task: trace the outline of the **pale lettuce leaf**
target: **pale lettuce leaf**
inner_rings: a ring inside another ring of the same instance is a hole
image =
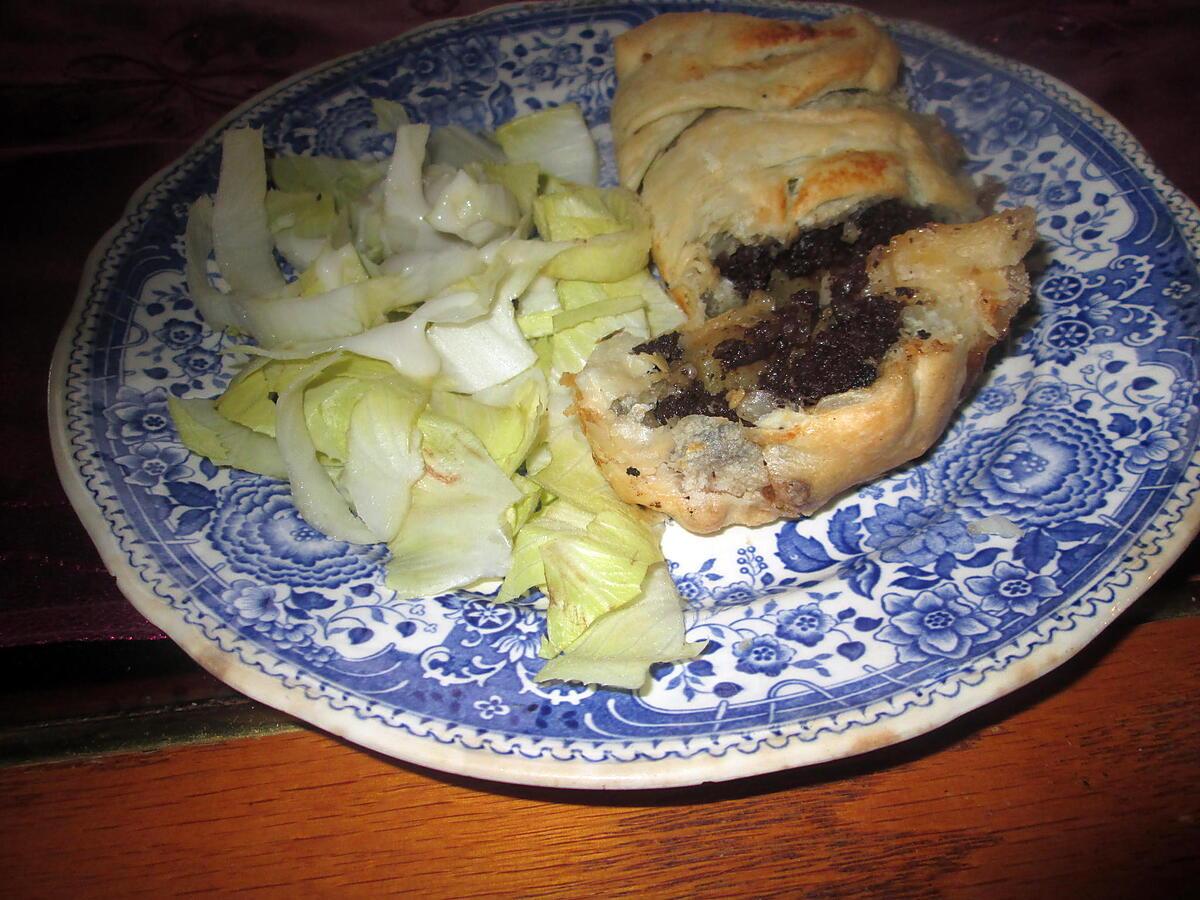
[[[444,384],[454,391],[472,393],[508,381],[535,364],[536,356],[517,326],[511,302],[497,301],[487,316],[470,322],[435,324],[428,330],[428,339],[441,357],[441,376]]]
[[[548,542],[580,536],[593,519],[593,515],[565,501],[545,499],[546,493],[543,488],[543,505],[515,535],[511,567],[495,599],[500,603],[513,601],[535,587],[546,587],[546,579],[541,553],[542,547]]]
[[[266,208],[267,178],[261,130],[244,128],[228,130],[223,137],[220,175],[213,208],[212,227],[216,262],[222,276],[233,292],[253,296],[270,294],[284,287],[285,282],[273,255],[273,245]]]
[[[612,318],[644,309],[645,301],[640,295],[627,295],[620,297],[614,297],[571,309],[555,313],[552,319],[552,327],[555,332],[567,329],[602,318]]]
[[[279,191],[304,192],[333,197],[339,209],[349,209],[351,205],[358,203],[387,175],[388,162],[383,160],[355,160],[321,156],[302,156],[283,155],[273,157],[268,164],[271,177]]]
[[[349,240],[349,219],[338,212],[332,194],[268,190],[266,198],[269,226],[276,248],[294,268],[303,269],[312,264],[331,244],[344,243]]]
[[[477,246],[511,233],[521,220],[521,211],[516,199],[502,184],[477,180],[460,168],[435,194],[426,218],[430,225],[439,231],[455,235]]]
[[[410,123],[410,117],[401,103],[383,98],[371,98],[372,110],[376,117],[378,127],[381,131],[394,134],[399,127]]]
[[[546,274],[557,278],[596,282],[614,282],[633,277],[647,267],[650,250],[650,220],[636,195],[623,188],[602,189],[583,186],[568,185],[558,192],[540,195],[534,202],[534,217],[540,236],[551,241],[577,241],[577,245],[558,255],[546,269]]]
[[[682,601],[664,563],[658,563],[649,570],[643,590],[633,602],[601,617],[565,652],[547,662],[535,677],[538,682],[567,681],[637,690],[644,687],[652,664],[694,658],[704,645],[686,642]]]
[[[640,338],[648,337],[649,331],[644,310],[637,310],[617,316],[603,316],[560,331],[546,338],[550,364],[553,370],[559,373],[573,374],[581,371],[600,340],[618,331],[625,331]]]
[[[501,578],[507,573],[511,557],[511,533],[505,518],[509,508],[523,499],[523,495],[468,429],[428,412],[419,419],[426,473],[414,485],[409,520],[389,546],[393,554],[387,568],[387,584],[402,597],[425,596],[467,586],[487,578]]]
[[[287,478],[287,469],[276,443],[273,439],[227,419],[217,412],[215,400],[198,398],[184,399],[168,397],[168,405],[177,430],[185,446],[215,463],[281,479]]]
[[[504,164],[506,159],[503,149],[495,142],[482,135],[471,132],[457,125],[449,125],[433,129],[428,144],[428,155],[431,163],[449,166],[458,169],[473,163]]]
[[[208,260],[213,251],[213,234],[212,230],[213,204],[209,197],[201,197],[190,206],[185,235],[185,272],[188,292],[205,322],[215,330],[230,329],[246,332],[247,326],[240,296],[222,291],[211,282],[208,273]]]
[[[278,396],[276,421],[276,439],[287,470],[293,501],[299,514],[313,527],[335,540],[367,544],[376,542],[375,536],[353,512],[348,501],[339,491],[333,479],[320,462],[305,419],[304,396],[308,383],[340,359],[334,354],[319,358],[307,365],[293,382]]]
[[[393,253],[403,250],[434,250],[456,245],[457,239],[438,233],[426,219],[431,209],[424,193],[424,161],[430,126],[423,124],[405,124],[396,128],[395,147],[386,177],[383,183],[381,237],[386,248]]]
[[[484,162],[481,168],[485,177],[494,182],[505,186],[516,200],[523,215],[532,215],[533,204],[538,192],[540,175],[539,167],[534,163],[498,163]]]
[[[598,181],[600,165],[599,154],[578,104],[568,103],[518,117],[496,129],[494,136],[510,161],[517,163],[536,163],[544,172],[574,182],[593,185]]]
[[[396,376],[372,383],[354,405],[346,433],[347,454],[340,484],[353,504],[356,514],[380,541],[390,541],[398,535],[409,509],[412,487],[426,469],[421,453],[421,435],[416,422],[426,403],[427,393]]]
[[[640,556],[629,557],[621,546],[594,536],[589,527],[586,531],[545,541],[539,548],[548,598],[546,642],[551,656],[568,648],[601,616],[631,602],[640,592],[648,566]]]
[[[300,275],[295,286],[301,296],[307,297],[317,296],[348,285],[362,283],[369,280],[369,275],[358,253],[352,244],[348,243],[335,249],[328,249],[321,253]]]
[[[513,484],[521,494],[521,499],[508,509],[506,513],[506,522],[510,534],[517,535],[534,514],[546,496],[544,491],[536,483],[522,475],[515,473],[511,476]]]
[[[518,301],[517,310],[517,322],[523,334],[529,339],[551,335],[554,330],[554,315],[562,309],[555,280],[545,276],[538,276],[521,296]]]
[[[490,455],[507,474],[512,475],[524,461],[540,432],[541,422],[546,409],[545,382],[527,378],[509,402],[503,406],[489,404],[473,396],[442,390],[434,390],[429,407],[432,412],[467,428],[483,443]]]

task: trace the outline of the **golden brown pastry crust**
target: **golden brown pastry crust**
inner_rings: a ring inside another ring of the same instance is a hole
[[[720,278],[712,262],[711,241],[720,234],[744,244],[774,238],[786,243],[803,230],[827,225],[870,203],[893,199],[935,209],[941,218],[959,220],[977,215],[972,187],[953,172],[955,146],[938,123],[873,97],[849,103],[823,104],[779,112],[724,110],[711,114],[687,129],[647,172],[641,197],[652,218],[652,254],[676,301],[695,325],[704,317],[703,297]]]
[[[779,408],[750,426],[713,417],[687,416],[670,425],[648,427],[645,422],[650,406],[640,402],[657,374],[650,356],[630,353],[637,339],[621,334],[602,344],[574,382],[576,409],[601,469],[622,499],[666,512],[691,531],[707,534],[731,524],[756,525],[814,513],[835,496],[923,454],[937,441],[992,345],[1006,333],[1013,314],[1028,298],[1029,284],[1022,260],[1035,239],[1033,210],[1026,208],[1005,212],[965,225],[933,225],[904,234],[872,252],[867,265],[872,292],[891,293],[898,287],[911,288],[903,335],[882,360],[878,379],[869,387],[830,396],[805,409]],[[922,330],[932,335],[925,340],[916,336]]]
[[[651,218],[653,260],[687,318],[688,346],[704,348],[722,337],[725,317],[704,328],[709,307],[720,311],[738,292],[718,272],[712,259],[724,249],[775,239],[787,245],[806,230],[834,225],[883,200],[931,209],[940,222],[966,222],[979,216],[971,185],[956,173],[960,150],[937,120],[909,112],[891,96],[901,55],[883,32],[859,14],[809,25],[725,14],[662,15],[616,40],[619,87],[612,112],[622,183],[637,189]],[[741,420],[689,414],[660,425],[652,415],[666,361],[632,351],[638,340],[622,334],[602,343],[574,382],[576,408],[597,461],[620,497],[667,513],[693,532],[708,533],[732,524],[756,525],[813,513],[838,494],[921,455],[936,442],[993,344],[1003,336],[1030,289],[1022,261],[1035,239],[1033,210],[1022,208],[965,224],[934,224],[899,235],[867,256],[868,294],[893,295],[903,304],[901,335],[879,361],[878,378],[867,387],[832,394],[809,406],[762,401]],[[716,362],[701,349],[703,367]]]
[[[798,107],[832,91],[859,90],[885,94],[895,86],[901,55],[884,33],[862,14],[852,14],[812,24],[762,19],[741,14],[700,12],[663,14],[615,40],[616,69],[621,88],[613,104],[612,121],[622,185],[636,190],[652,160],[707,109],[781,110]]]

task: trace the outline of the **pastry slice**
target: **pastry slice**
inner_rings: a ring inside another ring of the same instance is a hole
[[[812,289],[798,289],[787,296],[759,293],[751,302],[708,320],[701,326],[642,342],[621,332],[600,344],[574,383],[576,410],[601,469],[622,499],[662,511],[695,533],[710,533],[731,524],[756,525],[814,513],[835,496],[921,455],[938,439],[978,373],[990,348],[1007,333],[1013,315],[1028,298],[1029,282],[1022,260],[1035,239],[1033,211],[1019,208],[966,224],[932,224],[899,234]]]
[[[682,329],[645,342],[620,334],[603,343],[574,382],[577,410],[601,469],[623,499],[663,511],[697,533],[812,514],[837,494],[924,454],[937,439],[1030,290],[1022,261],[1035,239],[1033,210],[1019,209],[982,217],[974,187],[960,173],[961,149],[937,120],[908,111],[892,91],[900,54],[884,33],[858,14],[808,26],[727,14],[696,13],[662,16],[617,39],[619,87],[613,117],[622,178],[637,187],[651,219],[653,259],[672,296],[688,318]]]

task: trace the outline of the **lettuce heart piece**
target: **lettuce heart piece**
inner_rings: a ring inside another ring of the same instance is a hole
[[[535,163],[546,173],[574,182],[594,184],[598,181],[600,165],[599,154],[579,105],[568,103],[518,117],[497,128],[494,136],[508,158],[515,163]]]
[[[635,600],[599,618],[563,653],[548,661],[535,677],[538,682],[567,681],[637,690],[646,683],[651,664],[691,659],[701,652],[703,644],[686,642],[682,600],[663,562],[649,569],[643,588]]]
[[[510,565],[512,537],[505,518],[509,508],[522,499],[522,492],[493,460],[482,443],[464,426],[427,412],[419,420],[425,471],[413,488],[412,503],[407,520],[390,546],[393,556],[387,567],[387,585],[403,597],[426,596],[467,586],[484,579],[504,577]]]
[[[169,396],[168,406],[182,442],[189,449],[206,457],[218,465],[230,466],[271,477],[283,479],[287,478],[287,470],[276,443],[272,438],[223,417],[217,410],[215,400],[199,398],[181,399]]]
[[[390,541],[399,533],[410,506],[412,487],[426,470],[421,453],[421,433],[417,427],[418,417],[426,406],[428,395],[426,390],[397,376],[371,381],[354,404],[345,434],[346,456],[340,484],[353,504],[356,514],[380,541]]]

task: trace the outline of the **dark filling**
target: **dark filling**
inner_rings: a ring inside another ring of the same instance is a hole
[[[888,200],[857,213],[844,223],[803,233],[786,246],[772,240],[742,247],[714,259],[717,268],[747,300],[744,305],[707,321],[699,331],[683,334],[674,331],[635,347],[633,352],[657,354],[669,364],[651,415],[660,425],[691,414],[738,419],[726,394],[754,390],[771,393],[779,402],[807,406],[833,394],[868,386],[876,380],[881,359],[899,337],[903,307],[915,292],[902,286],[892,295],[870,295],[865,263],[869,251],[898,235],[932,221],[929,211]]]
[[[731,253],[722,254],[713,259],[718,271],[731,282],[743,297],[748,297],[753,290],[766,290],[776,269],[791,279],[846,267],[857,259],[864,258],[870,250],[898,235],[934,221],[929,209],[910,206],[896,200],[888,200],[863,209],[843,223],[802,233],[786,247],[774,239],[753,245],[743,245]]]
[[[654,406],[652,414],[659,424],[665,424],[670,421],[689,415],[699,415],[726,418],[737,422],[737,416],[730,407],[724,395],[707,391],[703,383],[697,379],[693,379],[659,399]]]
[[[812,335],[821,313],[818,292],[810,290],[799,290],[792,294],[783,305],[775,305],[774,314],[757,322],[745,330],[743,338],[727,338],[717,344],[713,354],[726,372],[775,356],[786,354],[791,347],[804,345]]]
[[[758,387],[780,398],[806,405],[814,404],[824,397],[857,388],[867,387],[875,381],[882,357],[899,336],[903,304],[893,296],[869,295],[861,288],[850,289],[830,305],[829,310],[807,341],[793,343],[769,355],[758,377]],[[863,262],[855,266],[861,274]]]
[[[665,333],[654,339],[641,343],[633,348],[633,353],[658,355],[662,356],[668,363],[673,362],[681,358],[683,352],[680,346],[680,335],[678,331]]]

